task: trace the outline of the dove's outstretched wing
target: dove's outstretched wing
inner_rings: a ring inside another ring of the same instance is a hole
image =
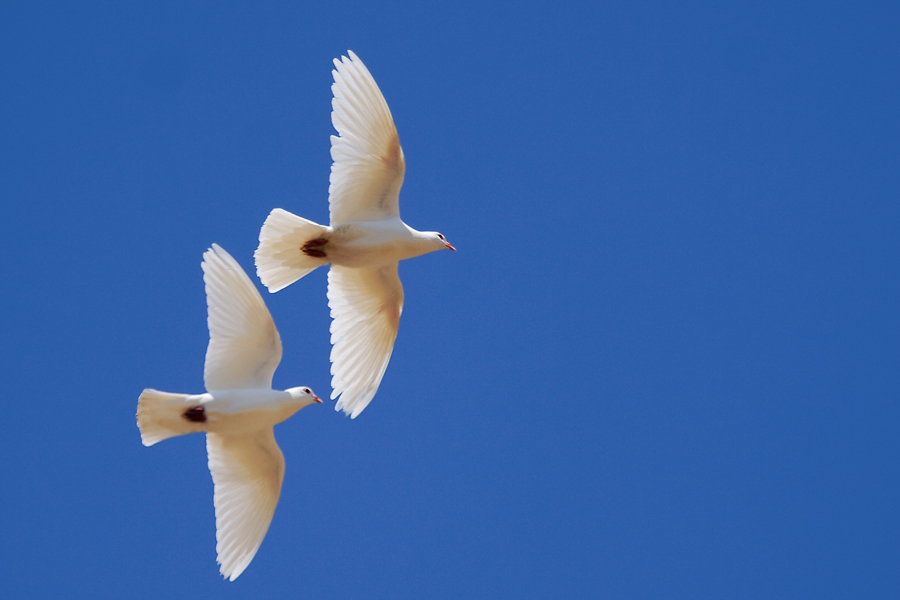
[[[207,349],[204,373],[205,384],[208,391],[271,387],[272,377],[282,357],[282,347],[281,340],[271,316],[255,286],[237,262],[218,245],[214,244],[205,254],[202,265],[207,296],[210,341]]]
[[[280,495],[284,472],[284,460],[271,428],[244,435],[221,435],[213,433],[207,433],[208,464],[214,483],[214,500],[216,520],[217,556],[221,574],[233,581],[244,571],[254,557],[268,530]]]
[[[387,267],[375,268],[348,268],[332,265],[328,277],[328,299],[333,321],[331,325],[332,399],[341,396],[335,406],[354,418],[359,415],[375,395],[390,359],[398,328],[403,302],[403,291],[396,264]]]
[[[357,221],[372,221],[399,216],[399,193],[405,173],[405,159],[388,105],[373,78],[361,60],[352,52],[348,50],[349,58],[335,59],[332,110],[332,122],[339,135],[331,137],[331,152],[333,163],[330,178],[329,196],[331,225]]]

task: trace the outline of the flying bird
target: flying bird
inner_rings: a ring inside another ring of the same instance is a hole
[[[320,266],[330,264],[327,296],[333,321],[331,325],[332,399],[340,397],[335,407],[354,418],[371,402],[383,377],[393,349],[403,305],[403,289],[398,274],[398,261],[443,249],[456,250],[441,233],[416,231],[400,220],[399,193],[405,174],[404,156],[388,105],[366,66],[351,50],[348,57],[334,60],[332,95],[332,123],[340,136],[331,136],[332,165],[329,190],[330,226],[321,225],[277,208],[271,212],[263,225],[255,258],[258,276],[271,293],[277,292]]]
[[[143,443],[147,447],[170,437],[204,431],[207,438],[208,465],[213,478],[216,521],[217,557],[221,574],[233,581],[243,572],[255,555],[270,525],[280,494],[284,472],[284,458],[274,438],[273,426],[285,420],[304,407],[321,401],[309,387],[295,387],[281,392],[271,388],[273,375],[282,357],[281,340],[271,316],[255,286],[237,262],[222,248],[214,244],[204,255],[202,266],[206,288],[210,337],[204,367],[205,394],[178,394],[145,389],[139,399],[136,416]]]

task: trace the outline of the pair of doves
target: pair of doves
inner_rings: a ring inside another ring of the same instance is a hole
[[[439,232],[420,232],[404,224],[399,215],[399,193],[405,173],[404,156],[388,105],[367,68],[352,51],[335,62],[331,121],[340,136],[331,136],[332,165],[329,190],[330,226],[323,226],[280,209],[273,210],[263,224],[255,257],[258,276],[271,293],[277,292],[322,265],[330,264],[327,295],[333,320],[331,325],[332,399],[337,398],[336,409],[356,418],[375,396],[390,358],[403,306],[403,290],[398,274],[398,261],[442,249],[456,250]],[[255,555],[271,522],[283,482],[284,458],[274,438],[273,427],[306,406],[321,401],[308,386],[273,391],[272,378],[282,356],[281,339],[261,295],[238,263],[215,243],[204,255],[202,266],[207,295],[209,338],[204,370],[205,394],[173,394],[145,388],[139,399],[136,418],[145,447],[171,437],[196,432],[207,433],[208,464],[213,479],[219,573],[233,581],[244,571]]]

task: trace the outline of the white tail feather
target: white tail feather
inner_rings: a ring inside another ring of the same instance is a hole
[[[328,263],[327,259],[308,256],[301,250],[304,244],[325,234],[328,228],[281,209],[273,209],[263,224],[259,237],[259,245],[254,255],[259,278],[272,294],[296,281],[318,267]]]
[[[194,405],[191,401],[192,396],[187,394],[176,394],[158,391],[153,389],[145,389],[140,396],[137,411],[137,421],[143,444],[149,446],[168,438],[195,432],[204,431],[202,424],[189,421],[182,416],[185,410]]]

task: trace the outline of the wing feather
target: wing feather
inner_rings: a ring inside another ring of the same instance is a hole
[[[271,428],[246,435],[236,436],[225,436],[212,433],[207,434],[208,461],[214,484],[214,501],[216,517],[217,558],[221,574],[233,581],[242,573],[252,560],[266,535],[279,499],[284,473],[284,460]]]
[[[330,177],[329,196],[331,225],[357,221],[367,221],[399,217],[399,193],[405,173],[405,161],[397,132],[388,106],[380,90],[365,65],[352,51],[348,51],[349,58],[335,59],[332,109],[332,123],[340,136],[331,136],[333,164]]]
[[[205,253],[202,265],[207,296],[210,341],[207,349],[204,373],[205,384],[208,391],[246,388],[271,387],[272,377],[282,357],[282,346],[280,337],[271,316],[254,284],[235,260],[222,248],[215,244]]]
[[[340,397],[335,407],[354,418],[359,415],[375,395],[382,379],[392,352],[403,304],[403,291],[396,264],[387,267],[375,268],[349,268],[332,265],[328,278],[328,297],[333,321],[331,326],[332,398]]]

